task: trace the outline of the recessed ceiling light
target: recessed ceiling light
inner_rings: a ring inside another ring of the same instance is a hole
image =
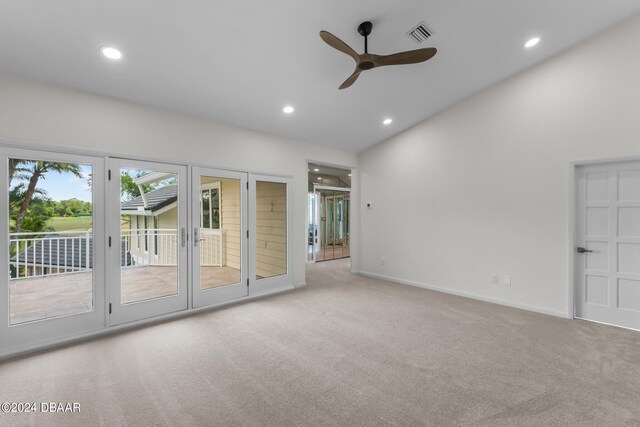
[[[101,51],[104,56],[110,59],[114,60],[118,60],[122,59],[123,55],[121,51],[118,49],[114,47],[110,46],[106,46],[101,48]]]
[[[527,48],[530,48],[535,46],[540,42],[540,38],[538,37],[534,37],[527,41],[524,46]]]
[[[320,177],[316,178],[319,180],[322,180],[322,178]]]
[[[350,177],[353,175],[351,173],[347,175]]]
[[[319,168],[314,168],[314,172],[319,172]]]
[[[290,114],[294,112],[295,111],[294,107],[290,106],[286,106],[283,108],[283,112],[286,114]]]
[[[386,126],[390,125],[393,121],[391,118],[387,118],[383,120],[383,124]]]

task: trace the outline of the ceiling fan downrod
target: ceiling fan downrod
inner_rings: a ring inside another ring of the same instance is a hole
[[[365,21],[360,24],[357,29],[358,33],[364,37],[364,54],[367,55],[368,53],[368,37],[371,33],[373,25],[370,21]],[[358,64],[358,68],[362,70],[368,70],[373,68],[375,64],[371,61],[363,61]]]

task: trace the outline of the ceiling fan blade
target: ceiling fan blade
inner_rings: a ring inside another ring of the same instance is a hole
[[[327,44],[336,49],[350,56],[357,62],[359,62],[359,55],[350,47],[344,42],[337,37],[330,33],[326,31],[320,31],[320,36]]]
[[[423,62],[429,60],[437,53],[437,49],[432,47],[433,48],[426,48],[402,52],[389,55],[374,55],[373,61],[376,67],[382,66],[393,65],[411,64]]]
[[[352,75],[343,82],[339,89],[345,89],[349,87],[356,81],[359,76],[361,72],[361,70],[360,69],[356,69]]]

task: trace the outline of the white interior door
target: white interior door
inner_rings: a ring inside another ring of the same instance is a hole
[[[248,295],[248,274],[247,261],[248,257],[247,226],[247,174],[206,168],[193,167],[191,188],[192,212],[192,269],[193,307],[200,307],[234,300]]]
[[[583,167],[578,170],[578,206],[577,215],[576,282],[575,303],[576,317],[637,329],[640,329],[640,162],[622,163]]]
[[[20,351],[21,347],[43,345],[99,329],[105,326],[104,253],[104,158],[5,148],[0,148],[0,188],[4,189],[0,201],[1,218],[0,249],[0,289],[0,355]]]
[[[109,162],[109,266],[108,276],[110,287],[109,304],[110,324],[119,324],[166,314],[188,308],[187,280],[188,273],[187,254],[188,239],[187,226],[187,168],[183,166],[159,163],[112,158]]]

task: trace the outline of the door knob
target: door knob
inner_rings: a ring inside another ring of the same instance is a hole
[[[578,247],[577,250],[578,253],[592,253],[593,251],[594,250],[589,250],[583,247]]]

